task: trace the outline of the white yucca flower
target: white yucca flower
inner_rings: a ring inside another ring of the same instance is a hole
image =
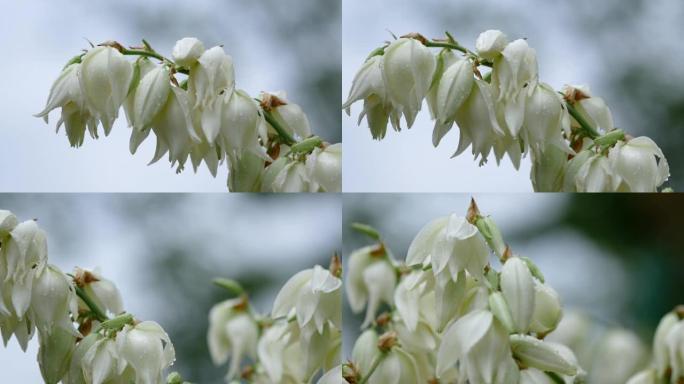
[[[274,92],[264,92],[260,97],[261,102],[270,105],[270,112],[273,117],[287,133],[300,139],[304,139],[311,136],[311,129],[309,119],[300,106],[289,101],[287,95],[284,91],[276,91]],[[275,130],[267,123],[270,132],[275,133]]]
[[[385,49],[381,68],[388,99],[394,108],[404,115],[409,129],[413,124],[417,114],[421,108],[423,100],[426,96],[430,87],[436,67],[436,60],[430,49],[417,40],[412,38],[401,38],[394,41]],[[397,130],[399,127],[399,114],[394,114],[392,122]]]
[[[319,189],[325,192],[342,192],[342,145],[338,143],[336,144],[328,145],[324,148],[315,148],[311,154],[307,157],[306,166],[314,189]]]
[[[259,334],[258,326],[254,318],[246,311],[244,299],[238,298],[225,301],[214,306],[211,310],[209,316],[209,328],[207,339],[211,356],[215,365],[221,365],[231,359],[230,367],[226,378],[231,381],[238,374],[243,358],[247,357],[254,360],[257,353],[257,342]]]
[[[355,101],[364,100],[363,110],[360,114],[358,119],[359,125],[364,117],[366,117],[373,139],[381,139],[385,136],[389,119],[389,115],[392,109],[391,104],[388,99],[382,72],[382,67],[384,59],[382,55],[376,55],[367,59],[355,75],[347,100],[342,106],[346,111],[348,115],[351,113],[351,106]]]
[[[106,136],[110,132],[114,122],[118,116],[118,112],[128,94],[130,84],[133,77],[133,67],[117,49],[107,46],[98,46],[90,50],[83,56],[79,71],[77,72],[82,94],[88,109],[96,119],[102,123]]]
[[[42,332],[48,334],[52,333],[57,328],[68,331],[74,335],[79,335],[74,329],[70,315],[75,319],[78,315],[78,300],[71,279],[56,267],[48,264],[35,278],[31,295],[31,317],[37,328]]]
[[[476,51],[480,56],[486,59],[494,59],[503,51],[508,44],[507,36],[499,30],[487,30],[479,35],[475,42]]]
[[[648,354],[646,349],[637,335],[625,329],[613,329],[606,332],[600,339],[594,351],[593,361],[589,370],[588,378],[588,382],[593,383],[620,384],[627,382],[639,369],[643,368],[647,360]]]
[[[615,129],[612,114],[610,110],[603,99],[599,97],[592,96],[591,92],[588,86],[584,85],[566,85],[562,88],[562,92],[567,100],[574,105],[578,111],[587,121],[590,124],[601,132],[606,133]],[[580,126],[573,118],[573,126],[578,127]]]
[[[357,313],[362,311],[367,304],[366,313],[362,328],[366,327],[372,323],[381,304],[393,305],[395,288],[397,283],[397,274],[388,255],[384,251],[377,254],[377,246],[368,246],[353,252],[349,257],[346,284],[346,292],[352,310]]]
[[[202,42],[196,38],[191,37],[187,37],[177,41],[172,51],[172,59],[179,65],[186,67],[190,67],[195,64],[204,52],[205,48]]]
[[[579,370],[573,355],[571,359],[568,353],[573,354],[570,350],[559,344],[543,341],[531,336],[516,334],[510,336],[511,350],[515,358],[523,364],[527,366],[536,368],[543,371],[548,371],[570,376],[576,375]]]
[[[392,384],[415,383],[423,382],[428,379],[420,376],[419,370],[413,357],[401,348],[396,346],[392,346],[390,350],[382,353],[378,345],[381,339],[374,330],[365,330],[356,341],[353,348],[351,361],[358,370],[362,377],[367,378],[366,382],[370,384]],[[371,375],[371,367],[374,361],[379,360],[381,353],[385,354],[376,368]]]
[[[619,176],[619,180],[625,183],[629,191],[634,192],[654,192],[669,178],[669,166],[660,148],[648,137],[643,136],[634,138],[626,142],[620,141],[609,151],[609,158],[613,171]],[[613,185],[613,189],[619,189],[619,186]]]
[[[309,192],[312,186],[311,179],[306,167],[305,162],[291,159],[287,157],[281,157],[267,167],[263,174],[261,192],[285,192],[290,193],[305,192]]]
[[[122,371],[122,364],[132,367],[135,372],[135,382],[142,384],[155,384],[163,382],[163,372],[172,365],[175,360],[175,351],[169,337],[159,324],[152,321],[146,321],[135,325],[127,325],[116,335],[116,344],[118,360],[118,372]]]
[[[83,144],[85,133],[87,128],[93,137],[97,137],[97,120],[86,104],[79,81],[79,73],[81,70],[81,63],[75,63],[67,66],[53,84],[44,110],[34,116],[43,118],[47,124],[48,116],[51,111],[57,108],[61,108],[61,116],[57,126],[57,131],[63,124],[65,127],[66,134],[72,147],[78,147]]]
[[[78,281],[84,291],[93,302],[100,308],[112,315],[118,315],[124,312],[123,300],[120,292],[114,282],[104,277],[99,268],[91,269],[93,270],[76,268],[74,275],[76,281]],[[88,308],[85,303],[79,300],[79,309],[87,310]]]
[[[535,298],[534,279],[526,263],[518,257],[512,257],[503,264],[500,278],[501,290],[510,311],[515,333],[527,333],[531,324],[535,309]]]

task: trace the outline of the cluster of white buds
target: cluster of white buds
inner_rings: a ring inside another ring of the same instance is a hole
[[[133,154],[152,131],[156,137],[156,150],[151,164],[168,154],[171,165],[181,172],[189,158],[195,171],[203,162],[215,177],[219,166],[225,161],[229,169],[228,188],[233,191],[301,192],[339,192],[341,188],[341,146],[328,144],[312,134],[307,116],[299,106],[287,100],[285,93],[263,93],[256,100],[246,92],[235,87],[235,76],[232,59],[220,45],[206,50],[201,41],[194,38],[183,38],[177,42],[172,52],[172,59],[165,58],[144,41],[142,47],[126,48],[117,42],[106,42],[90,49],[70,61],[53,85],[45,109],[37,115],[47,120],[50,111],[61,107],[61,116],[56,129],[64,125],[70,144],[75,147],[83,145],[86,129],[94,139],[98,137],[98,124],[102,125],[105,135],[109,134],[122,106],[131,129],[130,150]],[[126,61],[126,55],[139,56],[135,62]],[[188,77],[179,81],[180,74]]]
[[[531,181],[536,191],[608,192],[613,191],[654,192],[669,178],[669,166],[660,148],[648,137],[634,138],[615,128],[610,110],[602,99],[591,95],[587,87],[566,85],[561,94],[539,80],[536,52],[523,38],[510,42],[502,32],[489,29],[477,38],[475,52],[459,45],[448,32],[446,39],[430,40],[419,34],[409,34],[373,51],[354,78],[348,99],[343,105],[349,115],[352,103],[363,100],[364,104],[359,121],[366,117],[373,139],[383,139],[389,123],[400,132],[402,115],[410,129],[425,98],[434,121],[433,143],[436,147],[456,123],[461,133],[455,157],[470,147],[475,158],[484,164],[492,152],[498,164],[506,154],[517,170],[523,157],[529,153],[532,161]],[[480,67],[490,68],[483,76]],[[434,54],[430,49],[436,47],[442,50]],[[463,52],[462,57],[454,52]]]
[[[404,262],[400,263],[391,258],[383,241],[377,236],[378,244],[355,251],[350,257],[346,277],[347,291],[352,310],[360,312],[368,305],[364,331],[355,343],[349,363],[343,366],[343,376],[348,383],[422,383],[429,382],[452,383],[580,383],[586,375],[571,349],[562,344],[545,340],[546,336],[555,330],[563,314],[559,296],[545,281],[543,275],[530,259],[514,255],[491,218],[482,216],[473,201],[466,217],[455,215],[436,219],[424,226],[412,241]],[[498,272],[489,261],[492,254],[496,254],[503,265]],[[384,302],[387,311],[373,319]]]
[[[626,384],[649,384],[672,383],[681,383],[684,379],[684,306],[679,306],[662,318],[655,332],[653,343],[653,360],[652,367],[642,371],[633,376]]]
[[[318,384],[337,384],[341,378],[339,357],[341,345],[341,262],[338,256],[333,256],[329,270],[319,266],[299,272],[293,276],[283,285],[274,302],[270,316],[259,316],[254,313],[244,292],[239,297],[217,304],[211,309],[208,342],[214,363],[219,365],[231,360],[226,381],[231,382],[239,377],[252,383],[309,383],[319,376]],[[222,286],[242,292],[238,284],[222,279]]]
[[[124,314],[120,293],[112,282],[102,277],[99,272],[77,269],[73,275],[68,276],[57,267],[48,264],[46,235],[38,226],[35,220],[21,222],[9,211],[0,210],[0,327],[5,345],[14,334],[23,351],[37,332],[39,341],[38,361],[44,381],[49,384],[128,383],[158,384],[164,382],[163,371],[173,363],[175,355],[170,339],[159,325],[153,322],[138,323],[131,315]],[[118,315],[110,320],[109,315]]]

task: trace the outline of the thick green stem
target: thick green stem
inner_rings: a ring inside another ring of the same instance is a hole
[[[155,51],[146,49],[145,50],[139,49],[134,49],[122,48],[118,50],[124,55],[133,56],[138,56],[149,57],[157,59],[161,61],[169,64],[173,66],[173,70],[178,73],[189,74],[188,70],[176,64],[176,63],[160,54]]]
[[[373,361],[369,370],[367,374],[363,377],[359,383],[360,384],[366,384],[374,372],[378,367],[387,354],[385,353],[379,353]]]
[[[277,133],[283,143],[289,146],[293,145],[297,142],[282,126],[273,116],[268,110],[262,109],[263,116],[266,120],[274,129]]]
[[[567,102],[565,104],[570,114],[578,123],[586,135],[592,139],[594,139],[600,136],[600,134],[586,120],[575,108],[571,103]]]
[[[108,318],[104,311],[97,305],[81,287],[75,285],[75,290],[77,295],[88,307],[97,320],[101,322],[104,322],[108,320]]]

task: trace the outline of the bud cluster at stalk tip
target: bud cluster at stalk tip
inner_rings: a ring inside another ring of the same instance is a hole
[[[115,42],[103,43],[72,59],[54,83],[44,110],[36,115],[48,121],[48,115],[53,109],[62,108],[57,130],[63,125],[72,147],[83,145],[86,129],[94,140],[99,137],[99,124],[103,127],[104,135],[109,135],[122,106],[131,132],[129,148],[133,155],[152,132],[156,138],[156,149],[150,164],[166,156],[173,167],[180,173],[189,161],[195,171],[204,163],[213,176],[217,175],[219,165],[225,163],[229,169],[228,186],[231,191],[300,192],[341,192],[341,145],[326,143],[313,134],[307,117],[302,108],[287,99],[284,92],[264,93],[257,99],[236,87],[233,60],[220,45],[207,49],[197,38],[183,38],[173,47],[171,59],[163,57],[145,42],[144,47],[126,48]],[[125,56],[138,56],[132,63]],[[308,140],[315,145],[303,145]]]
[[[373,139],[383,139],[389,122],[399,132],[402,117],[411,128],[425,100],[434,123],[432,143],[436,147],[455,124],[458,128],[460,138],[454,157],[469,149],[481,166],[493,155],[497,163],[507,156],[517,170],[520,166],[522,158],[529,155],[532,163],[531,181],[535,191],[607,192],[657,192],[669,177],[669,166],[660,148],[648,137],[631,137],[615,127],[611,112],[603,99],[592,95],[587,86],[565,86],[561,93],[540,80],[536,52],[525,39],[510,40],[500,30],[488,30],[479,35],[475,43],[475,52],[458,44],[448,32],[446,39],[429,40],[418,34],[409,34],[375,50],[357,72],[343,108],[349,114],[353,103],[363,100],[363,109],[359,116],[359,125],[365,117]],[[440,48],[433,52],[429,48]]]

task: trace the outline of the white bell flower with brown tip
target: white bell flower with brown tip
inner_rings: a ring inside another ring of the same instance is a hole
[[[375,330],[370,329],[362,333],[356,341],[353,348],[351,361],[358,370],[358,372],[366,383],[373,384],[403,384],[424,382],[427,378],[420,377],[420,374],[414,358],[400,347],[396,345],[396,335],[392,333],[388,333],[381,336],[378,336]],[[378,361],[377,366],[372,371],[373,363]]]
[[[231,359],[230,367],[226,379],[231,380],[239,373],[242,362],[245,357],[256,359],[259,329],[255,320],[246,310],[245,305],[247,305],[243,298],[238,298],[225,301],[214,306],[211,310],[209,316],[209,328],[207,339],[211,356],[215,365],[221,365]]]
[[[372,323],[381,304],[385,303],[390,306],[394,304],[394,294],[397,281],[396,271],[389,258],[382,249],[378,250],[377,246],[370,246],[359,249],[349,256],[349,260],[346,283],[346,292],[352,310],[357,313],[362,311],[367,303],[366,314],[362,327],[366,327]]]
[[[411,38],[401,38],[394,41],[385,48],[382,67],[382,72],[388,98],[394,108],[404,115],[409,128],[413,125],[416,115],[420,111],[423,100],[426,96],[430,87],[436,67],[436,59],[430,50],[418,40]],[[395,129],[399,128],[398,115],[393,121]]]
[[[604,133],[610,132],[615,128],[612,114],[610,110],[603,99],[599,97],[593,96],[588,86],[584,85],[565,85],[561,91],[568,102],[574,105],[577,110],[587,121],[591,126]],[[573,119],[573,126],[579,126],[579,124]]]
[[[459,272],[465,270],[475,277],[483,277],[484,269],[488,262],[489,252],[484,240],[475,226],[471,224],[463,217],[454,214],[448,217],[444,217],[434,220],[423,227],[413,240],[408,251],[406,261],[408,265],[422,264],[429,256],[431,261],[433,274],[436,276],[443,272],[448,274],[453,281],[457,280]]]
[[[625,183],[631,192],[654,192],[669,178],[669,166],[660,148],[648,137],[642,136],[625,141],[619,141],[614,147],[610,149],[609,156],[611,166],[614,172],[620,177],[615,179]],[[618,189],[619,185],[613,185],[613,189]]]
[[[287,133],[299,139],[304,139],[311,136],[311,129],[309,119],[300,106],[289,101],[287,95],[284,91],[277,91],[273,92],[263,92],[260,97],[261,107],[270,112],[273,117]],[[267,122],[267,126],[272,133],[276,131]]]
[[[86,269],[76,268],[74,275],[75,280],[93,302],[100,308],[112,315],[118,315],[124,312],[123,300],[120,292],[114,282],[104,277],[98,267],[92,270]],[[85,303],[79,300],[79,308],[84,310],[88,309]]]
[[[119,361],[119,369],[120,373],[123,361],[135,371],[135,382],[142,384],[155,384],[163,382],[165,370],[171,366],[175,360],[175,353],[173,345],[169,337],[159,324],[152,321],[147,321],[134,325],[127,325],[116,335],[116,348]]]
[[[98,46],[88,51],[83,57],[78,76],[81,89],[87,107],[94,117],[102,123],[106,136],[110,132],[114,122],[118,116],[118,112],[127,96],[133,75],[133,66],[118,50],[109,46]]]

